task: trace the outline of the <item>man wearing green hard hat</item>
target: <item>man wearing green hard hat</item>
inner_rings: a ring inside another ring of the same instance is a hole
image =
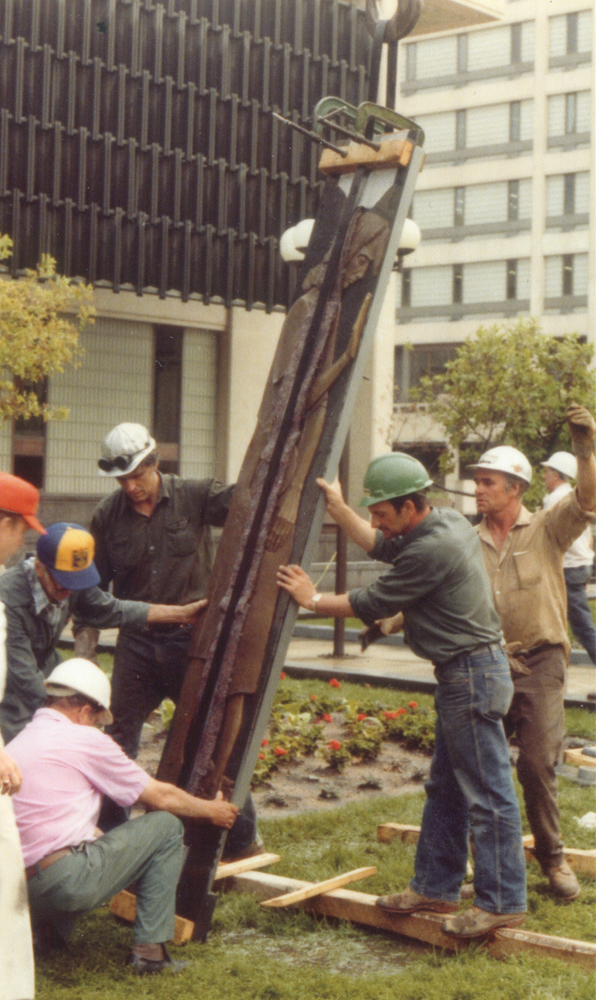
[[[502,721],[514,694],[509,665],[478,538],[469,521],[453,509],[431,507],[426,490],[433,484],[424,466],[410,455],[396,452],[373,459],[366,472],[361,506],[368,508],[372,520],[365,520],[345,503],[338,485],[316,480],[326,495],[328,512],[345,533],[374,559],[389,565],[372,585],[341,595],[318,592],[307,574],[298,565],[280,567],[277,583],[302,607],[338,618],[358,616],[368,625],[402,612],[406,640],[415,653],[433,662],[436,679],[436,740],[415,864],[415,875],[407,889],[378,899],[379,907],[400,914],[425,911],[449,914],[442,925],[444,932],[467,938],[481,937],[499,927],[522,924],[526,907],[525,861],[523,852],[520,814],[512,779],[508,748]],[[476,845],[474,906],[458,915],[461,885],[466,872],[470,829]]]

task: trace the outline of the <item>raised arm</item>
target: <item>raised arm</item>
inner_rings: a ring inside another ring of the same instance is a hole
[[[585,511],[596,511],[596,460],[594,452],[594,436],[596,429],[596,423],[591,413],[584,407],[572,403],[567,412],[567,420],[569,425],[572,441],[572,447],[577,459],[577,484],[576,488],[579,505]]]
[[[323,478],[315,480],[325,494],[327,509],[329,514],[350,539],[368,553],[374,548],[376,541],[376,532],[369,522],[354,512],[344,500],[338,480],[333,483],[327,483]]]

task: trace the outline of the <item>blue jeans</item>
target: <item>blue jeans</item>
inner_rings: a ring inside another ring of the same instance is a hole
[[[587,566],[564,568],[564,572],[567,594],[568,620],[575,637],[584,647],[593,663],[596,665],[596,630],[591,614],[586,591],[586,585],[591,575],[591,567]]]
[[[494,913],[518,913],[526,910],[526,873],[520,814],[512,778],[507,742],[502,721],[511,701],[513,689],[507,658],[496,643],[461,655],[435,669],[438,685],[435,702],[437,711],[436,740],[417,851],[412,889],[422,895],[453,902],[458,900],[462,881],[466,872],[470,828],[475,838],[475,905]]]

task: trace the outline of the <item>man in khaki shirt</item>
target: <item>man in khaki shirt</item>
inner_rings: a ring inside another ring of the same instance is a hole
[[[573,540],[581,534],[596,511],[596,461],[594,455],[595,420],[586,408],[574,405],[568,409],[567,418],[578,463],[577,487],[553,508],[532,514],[522,505],[521,496],[531,481],[532,469],[524,454],[508,446],[492,448],[479,459],[475,473],[477,509],[484,517],[477,529],[505,639],[520,666],[514,673],[515,694],[505,724],[508,734],[516,733],[519,745],[518,776],[523,788],[526,811],[535,842],[535,854],[549,880],[552,894],[570,900],[581,893],[578,881],[564,859],[558,811],[555,767],[560,755],[564,730],[564,688],[569,646],[566,624],[566,598],[562,556]]]

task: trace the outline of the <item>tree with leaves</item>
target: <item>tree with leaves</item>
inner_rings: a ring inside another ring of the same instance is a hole
[[[474,336],[458,348],[456,357],[446,365],[443,373],[421,379],[419,399],[427,404],[430,412],[444,428],[450,448],[459,451],[461,468],[491,447],[503,444],[512,445],[524,453],[535,468],[556,450],[572,450],[565,415],[568,407],[573,401],[594,410],[596,382],[593,366],[594,347],[583,342],[578,335],[566,335],[559,338],[543,334],[535,319],[519,318],[514,323],[479,328]],[[446,453],[443,464],[446,469],[453,453]]]
[[[26,270],[21,278],[11,279],[8,274],[0,275],[0,419],[5,421],[20,417],[26,419],[40,416],[45,420],[66,416],[67,410],[50,405],[40,399],[35,387],[43,384],[47,377],[64,370],[67,364],[80,364],[79,332],[87,323],[94,322],[93,288],[57,274],[55,260],[44,254],[36,270]],[[10,257],[12,242],[8,235],[0,236],[0,261]]]

